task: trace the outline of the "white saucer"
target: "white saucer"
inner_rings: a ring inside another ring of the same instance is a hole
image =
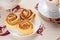
[[[44,2],[43,0],[39,2],[38,9],[41,14],[46,17],[51,18],[60,18],[60,8],[58,12],[51,12],[48,10],[48,6],[46,5],[45,0]]]
[[[1,0],[0,2],[0,6],[6,9],[11,9],[15,7],[15,6],[19,4],[20,0]]]

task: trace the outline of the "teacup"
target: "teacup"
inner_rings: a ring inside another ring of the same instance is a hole
[[[2,7],[0,7],[0,36],[3,36],[1,35],[5,36],[3,35],[8,31],[7,29],[6,22],[6,18],[9,13]],[[6,33],[6,35],[7,35],[7,34]]]
[[[15,7],[17,5],[19,5],[17,4],[21,1],[19,0],[1,0],[0,2],[0,6],[1,6],[6,9],[10,9]]]
[[[60,2],[59,4],[59,2],[60,0],[46,0],[46,5],[47,3],[48,9],[49,11],[54,12],[59,11]]]

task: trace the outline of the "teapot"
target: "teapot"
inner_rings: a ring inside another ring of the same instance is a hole
[[[46,3],[48,7],[49,11],[54,12],[59,11],[60,4],[60,0],[46,0]]]
[[[38,8],[38,12],[39,11],[42,18],[46,20],[51,22],[60,24],[60,0],[46,0],[42,1],[42,0],[39,2]]]

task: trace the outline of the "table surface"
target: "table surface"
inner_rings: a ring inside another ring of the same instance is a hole
[[[39,34],[37,34],[37,36],[33,38],[32,37],[29,39],[21,39],[10,35],[1,37],[0,35],[0,40],[57,40],[60,36],[60,25],[55,24],[48,22],[47,22],[40,18],[41,22],[45,25],[45,29],[44,30],[42,33],[43,35],[42,36]],[[40,0],[21,0],[21,3],[20,4],[22,8],[24,8],[33,9],[31,8],[36,9],[34,8],[38,2],[40,2]],[[38,13],[37,9],[36,12]]]

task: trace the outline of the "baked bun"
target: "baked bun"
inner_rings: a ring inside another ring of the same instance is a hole
[[[34,19],[36,15],[31,11],[33,10],[27,9],[29,10],[25,9],[23,9],[21,10],[20,19],[24,20],[28,20],[32,21]]]
[[[11,25],[13,25],[17,23],[18,21],[18,16],[12,13],[8,15],[6,19],[7,23]]]
[[[60,1],[58,0],[56,0],[57,5],[55,6],[60,7]]]
[[[19,30],[22,34],[27,35],[33,33],[34,29],[34,25],[29,21],[27,21],[23,20],[25,21],[21,21],[19,25]]]

